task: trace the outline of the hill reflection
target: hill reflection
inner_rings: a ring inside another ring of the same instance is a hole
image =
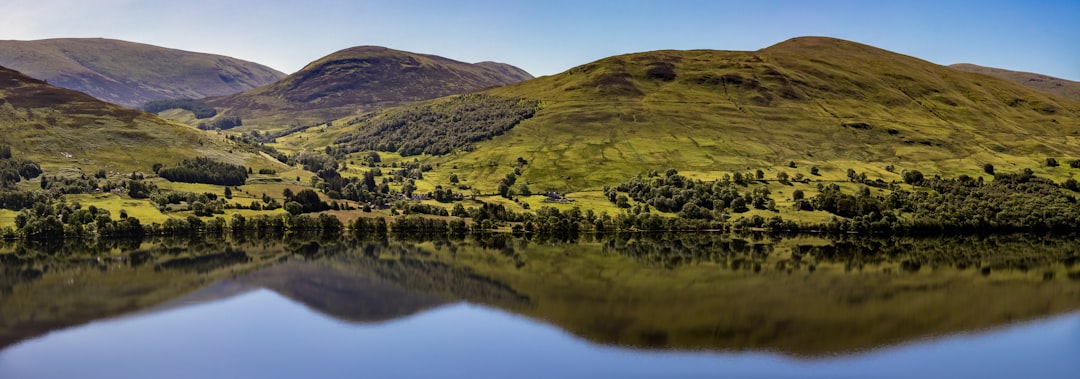
[[[482,304],[544,321],[599,344],[648,349],[772,351],[803,357],[827,356],[878,348],[935,336],[980,330],[1080,309],[1080,272],[1074,267],[1080,246],[1071,241],[1020,236],[917,239],[903,238],[736,237],[702,234],[587,236],[573,242],[502,235],[396,240],[325,239],[291,236],[278,241],[196,240],[156,240],[85,248],[8,245],[0,247],[0,348],[67,326],[148,310],[167,311],[197,297],[204,302],[234,295],[242,288],[268,288],[326,316],[353,323],[385,322],[457,302]]]

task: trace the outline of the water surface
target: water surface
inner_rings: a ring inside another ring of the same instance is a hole
[[[741,239],[667,236],[655,239],[590,239],[574,243],[495,237],[460,240],[378,241],[332,240],[274,243],[152,241],[131,247],[94,251],[102,260],[67,252],[67,259],[22,249],[6,255],[0,297],[0,378],[381,377],[847,377],[1073,377],[1080,369],[1080,284],[1075,275],[1076,248],[1068,241],[1035,241],[1024,238],[856,241],[813,239]]]

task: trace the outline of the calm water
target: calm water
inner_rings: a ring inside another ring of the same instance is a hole
[[[4,257],[0,297],[0,378],[19,378],[456,377],[819,377],[823,378],[1000,377],[1074,378],[1080,371],[1080,275],[1075,265],[1078,248],[1068,241],[1044,241],[1021,238],[930,240],[831,241],[810,238],[747,240],[714,237],[669,236],[658,239],[592,239],[575,243],[497,238],[450,241],[317,241],[255,244],[231,241],[153,241],[134,245],[87,248],[102,260],[66,248],[49,252],[15,247]]]

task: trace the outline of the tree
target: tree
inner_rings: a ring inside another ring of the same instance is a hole
[[[467,211],[461,203],[457,203],[452,209],[451,214],[452,216],[459,217],[468,217],[468,213]]]
[[[804,192],[803,191],[799,189],[795,189],[792,193],[792,200],[795,201],[801,200],[805,198]]]
[[[819,172],[819,168],[816,166],[812,166],[810,170],[811,175],[815,175],[816,176],[820,175]]]
[[[289,201],[284,205],[284,209],[291,215],[298,215],[304,212],[304,206],[298,202],[294,201]]]
[[[1055,167],[1059,166],[1059,164],[1056,159],[1052,157],[1048,157],[1045,162],[1046,166],[1051,167]]]
[[[523,196],[531,196],[532,194],[531,190],[530,189],[526,183],[522,183],[518,185],[517,190],[517,194]]]
[[[920,171],[916,170],[912,170],[908,171],[904,171],[902,176],[906,184],[916,185],[921,184],[924,180],[924,176]]]
[[[983,171],[988,174],[993,175],[994,175],[995,170],[994,165],[990,163],[987,163],[983,165]]]
[[[230,187],[226,186],[224,190],[224,197],[227,199],[231,199],[233,195],[232,191]]]

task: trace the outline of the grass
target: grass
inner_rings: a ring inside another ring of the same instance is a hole
[[[160,212],[154,204],[148,200],[143,200],[124,198],[118,195],[109,193],[102,193],[98,194],[86,194],[66,195],[65,198],[68,202],[77,202],[84,207],[94,206],[100,209],[104,209],[108,210],[114,219],[118,219],[121,210],[126,211],[129,216],[137,218],[143,223],[148,224],[156,222],[161,223],[170,218],[176,217],[176,215],[165,214]]]

